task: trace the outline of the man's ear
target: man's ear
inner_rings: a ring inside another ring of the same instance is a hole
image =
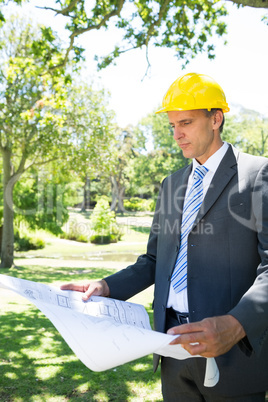
[[[213,116],[213,128],[215,129],[219,129],[222,123],[224,116],[222,111],[221,110],[217,110]]]

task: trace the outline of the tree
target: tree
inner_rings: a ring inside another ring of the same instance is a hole
[[[108,104],[109,94],[104,89],[94,90],[92,86],[84,82],[78,84],[74,82],[70,89],[68,98],[69,102],[67,110],[66,121],[71,132],[73,143],[72,151],[73,155],[72,160],[69,167],[80,177],[84,184],[84,198],[82,210],[85,210],[89,203],[90,180],[101,176],[110,171],[113,163],[112,150],[114,144],[116,129],[114,121],[114,112],[109,108]]]
[[[28,24],[13,17],[10,22],[0,32],[0,57],[2,61],[0,68],[0,148],[3,164],[4,219],[2,245],[1,267],[10,267],[13,263],[13,244],[14,240],[13,221],[14,217],[13,202],[13,192],[15,184],[26,170],[33,166],[40,166],[58,158],[68,152],[70,141],[70,137],[65,122],[64,113],[67,102],[67,88],[71,78],[61,70],[56,70],[53,74],[45,72],[44,65],[57,62],[61,50],[59,42],[50,29],[43,28],[37,32]]]
[[[62,169],[57,169],[56,162],[48,164],[41,169],[34,166],[26,171],[16,183],[14,187],[13,195],[14,201],[14,219],[15,227],[19,228],[25,225],[31,229],[44,229],[56,234],[62,233],[62,225],[67,222],[69,216],[67,208],[68,192],[66,189],[67,185],[70,181],[70,174],[68,174]]]
[[[130,50],[144,47],[148,50],[149,43],[159,47],[172,47],[176,52],[178,59],[183,60],[184,64],[201,52],[207,52],[209,58],[215,58],[215,48],[213,42],[215,35],[222,36],[226,33],[226,25],[223,19],[227,13],[225,6],[220,0],[184,0],[153,0],[149,2],[145,0],[131,1],[133,0],[114,0],[108,1],[96,0],[90,8],[85,0],[57,0],[54,7],[44,6],[41,1],[39,8],[52,11],[57,15],[67,19],[66,29],[69,33],[69,43],[62,58],[49,69],[53,69],[65,66],[72,52],[76,60],[81,60],[84,49],[76,44],[77,38],[87,32],[114,27],[122,33],[122,38],[120,45],[116,45],[111,53],[100,58],[96,55],[99,68],[103,68],[115,61],[118,56]],[[247,6],[255,8],[268,8],[268,0],[225,0],[241,6]],[[18,5],[23,4],[23,0],[12,0]],[[0,23],[5,21],[4,16],[0,11]],[[264,16],[264,21],[267,21],[267,16]],[[6,1],[0,0],[0,4]]]
[[[128,127],[123,130],[118,129],[117,133],[116,142],[113,149],[113,159],[112,168],[110,173],[110,177],[112,193],[112,198],[111,209],[119,213],[124,213],[124,204],[123,202],[125,194],[127,183],[129,183],[131,174],[130,173],[131,167],[129,171],[130,163],[131,159],[135,158],[137,155],[136,146],[137,148],[137,138],[135,138],[132,127]]]
[[[257,112],[249,110],[242,109],[238,115],[231,116],[226,119],[226,122],[223,135],[223,139],[231,143],[243,151],[249,153],[253,155],[263,156],[268,157],[268,119],[263,117]]]
[[[101,243],[101,244],[105,243],[116,242],[120,238],[120,234],[119,227],[116,222],[115,216],[115,212],[110,210],[109,202],[105,197],[101,197],[98,201],[96,205],[90,218],[90,227],[94,232],[94,234],[90,236],[90,241],[93,243]]]
[[[99,68],[105,67],[114,61],[121,54],[130,50],[144,47],[148,50],[149,43],[162,47],[172,47],[176,52],[179,59],[185,62],[201,52],[206,51],[209,58],[215,58],[213,40],[214,35],[223,36],[226,31],[226,24],[222,19],[227,13],[225,7],[219,1],[187,0],[153,0],[149,2],[145,0],[131,1],[133,0],[115,0],[107,1],[97,0],[90,6],[83,0],[64,0],[56,2],[55,7],[43,6],[42,1],[39,8],[55,12],[55,16],[62,16],[67,22],[65,28],[70,32],[68,45],[65,50],[65,55],[49,69],[65,66],[72,51],[77,59],[82,57],[83,49],[75,44],[78,37],[83,34],[95,30],[106,30],[113,27],[123,34],[119,45],[116,44],[111,53],[105,56],[96,56]],[[12,0],[19,4],[20,0]]]
[[[145,0],[131,1],[133,0],[114,0],[108,1],[96,0],[90,7],[85,0],[57,0],[54,7],[45,6],[40,2],[39,9],[53,11],[56,16],[60,16],[67,21],[65,27],[69,35],[69,41],[64,53],[54,64],[49,66],[50,70],[64,67],[67,63],[71,54],[74,61],[82,60],[84,49],[76,44],[77,38],[87,32],[114,28],[122,34],[121,40],[108,55],[103,56],[95,55],[99,68],[104,68],[115,61],[121,54],[133,49],[145,48],[149,67],[148,47],[149,43],[157,47],[169,47],[174,49],[183,66],[198,54],[205,51],[210,59],[215,58],[215,51],[214,40],[215,36],[223,37],[226,32],[226,24],[223,19],[227,14],[225,4],[219,0],[153,0],[149,2]],[[225,0],[241,6],[268,9],[268,0]],[[4,15],[0,12],[0,24],[5,21]],[[19,5],[23,4],[24,0],[12,0]],[[262,18],[267,24],[267,15]],[[0,4],[6,1],[0,0]]]

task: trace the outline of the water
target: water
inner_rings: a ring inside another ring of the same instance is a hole
[[[135,262],[140,254],[141,253],[124,252],[120,253],[104,252],[102,253],[88,253],[84,256],[86,260],[94,261],[92,260],[99,261],[110,261],[131,262]]]

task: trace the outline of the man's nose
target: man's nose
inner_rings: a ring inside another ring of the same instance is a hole
[[[175,140],[179,140],[182,136],[183,138],[183,133],[180,127],[174,127],[173,137]]]

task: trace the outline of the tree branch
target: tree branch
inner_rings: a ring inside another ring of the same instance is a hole
[[[164,12],[165,13],[170,2],[170,0],[165,0],[163,4],[161,6],[159,12],[158,17],[150,26],[147,32],[145,43],[146,48],[146,52],[147,68],[144,76],[142,80],[143,81],[145,77],[146,77],[151,66],[149,59],[148,52],[148,48],[149,42],[151,38],[155,27],[159,27],[160,26],[164,16]]]
[[[148,50],[148,46],[146,46],[146,52],[147,68],[143,78],[142,77],[142,81],[146,78],[151,67],[151,65],[149,59]]]
[[[64,16],[69,16],[69,12],[74,8],[78,1],[79,0],[73,0],[67,7],[61,10],[58,10],[51,7],[44,7],[36,6],[36,8],[47,10],[48,10],[52,11],[56,13],[56,15],[60,14]]]
[[[262,8],[267,9],[268,7],[268,0],[227,0],[225,1],[230,1],[238,5],[251,7],[256,8]]]
[[[150,26],[147,32],[146,38],[145,45],[148,46],[150,40],[153,33],[154,29],[157,25],[158,28],[161,24],[162,20],[167,9],[167,7],[170,2],[170,0],[165,0],[163,4],[161,5],[158,16],[157,20],[154,21]]]
[[[70,40],[69,46],[66,50],[64,58],[62,62],[50,68],[49,71],[53,71],[58,68],[64,67],[67,63],[70,52],[72,50],[74,43],[75,38],[80,35],[86,32],[88,32],[95,29],[97,30],[101,28],[108,20],[115,16],[118,16],[120,13],[126,0],[118,0],[117,4],[114,9],[110,13],[106,14],[98,24],[88,26],[85,28],[79,28],[73,31],[71,35],[69,36]],[[72,8],[78,0],[74,0],[70,5],[61,12],[58,10],[54,10],[56,13],[66,15],[68,14],[63,14],[68,8],[68,13],[71,9],[71,5],[73,4]],[[49,8],[43,7],[47,10]]]

